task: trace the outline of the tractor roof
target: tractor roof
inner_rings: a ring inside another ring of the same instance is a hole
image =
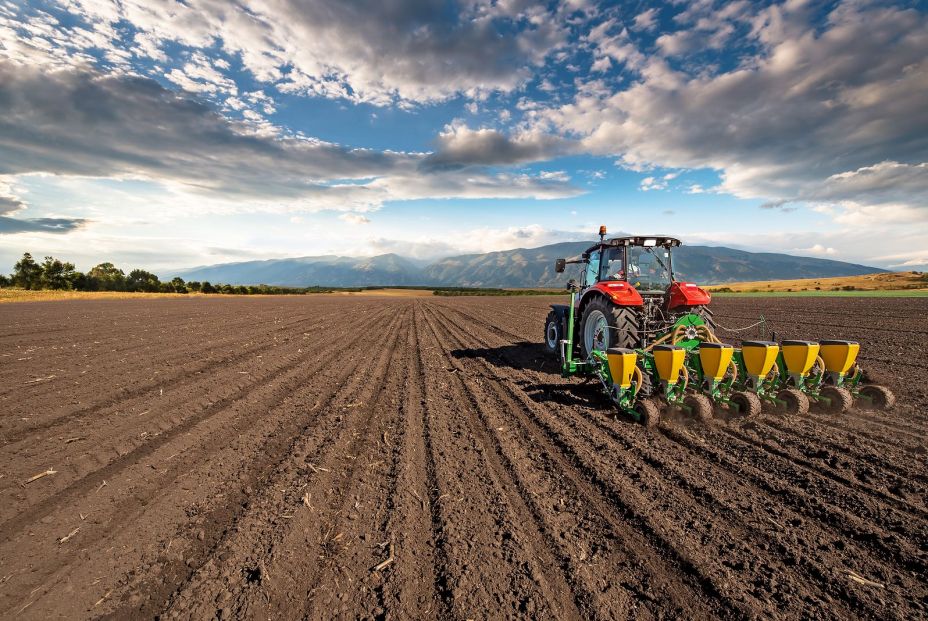
[[[636,246],[659,247],[677,247],[681,245],[681,240],[664,235],[642,235],[640,236],[630,236],[607,239],[602,243],[595,244],[586,250],[583,254],[584,259],[588,257],[590,253],[602,246]]]
[[[642,236],[632,236],[613,238],[606,240],[606,245],[637,246],[665,246],[676,247],[682,245],[679,239],[663,235],[644,235]]]

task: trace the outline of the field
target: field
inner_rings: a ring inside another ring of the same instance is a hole
[[[874,294],[928,295],[928,279],[922,272],[890,272],[841,277],[745,282],[731,283],[706,287],[711,291],[751,292],[756,293],[784,292],[789,293],[805,292],[825,295],[836,293],[853,296],[858,295],[862,292],[870,292]]]
[[[852,337],[862,341],[864,364],[898,393],[901,403],[890,413],[811,414],[797,419],[775,414],[706,426],[671,420],[651,431],[613,413],[593,385],[562,379],[539,345],[548,304],[562,298],[478,298],[328,296],[200,297],[181,299],[81,300],[0,305],[0,618],[326,618],[866,618],[907,619],[928,617],[928,479],[925,298],[719,298],[715,316],[726,329],[747,326],[763,313],[781,338]]]

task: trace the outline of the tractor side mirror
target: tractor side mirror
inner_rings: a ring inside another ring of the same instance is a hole
[[[569,291],[575,291],[579,290],[579,288],[575,279],[571,279],[567,282],[566,289]]]
[[[555,260],[555,269],[556,273],[563,273],[566,268],[566,259],[560,258]]]

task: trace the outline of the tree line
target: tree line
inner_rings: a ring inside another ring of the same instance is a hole
[[[142,269],[133,269],[127,274],[110,262],[101,263],[85,273],[76,270],[74,263],[66,262],[47,255],[42,263],[38,263],[28,251],[14,266],[13,272],[8,276],[0,274],[0,287],[18,287],[30,290],[62,290],[177,293],[185,294],[190,292],[232,294],[297,294],[326,292],[331,290],[317,287],[294,288],[265,285],[248,285],[212,284],[207,281],[189,281],[176,277],[169,281],[161,281],[157,275]]]

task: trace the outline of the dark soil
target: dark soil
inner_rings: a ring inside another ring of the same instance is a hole
[[[666,421],[652,431],[617,415],[594,385],[561,378],[541,343],[547,306],[558,298],[360,298],[306,297],[81,301],[0,305],[0,617],[49,618],[631,618],[923,618],[928,615],[928,399],[924,379],[928,366],[928,299],[818,298],[719,298],[713,305],[722,338],[760,337],[759,327],[740,333],[725,331],[754,323],[762,313],[779,338],[853,338],[861,341],[863,366],[900,397],[893,412],[810,413],[802,418],[767,412],[754,419],[700,424]]]

